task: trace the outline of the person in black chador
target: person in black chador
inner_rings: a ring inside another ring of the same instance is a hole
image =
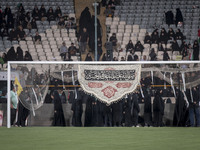
[[[52,100],[53,98],[54,106],[54,113],[53,126],[65,126],[65,121],[63,111],[61,100],[60,96],[59,95],[58,91],[54,91],[52,95],[51,96]]]
[[[72,125],[75,126],[82,126],[81,118],[83,109],[82,108],[81,93],[76,91],[73,92],[75,93],[71,92],[70,95],[70,99],[73,99],[70,101],[74,101],[72,103],[72,107],[71,109],[73,112]]]
[[[194,60],[199,60],[199,45],[197,40],[195,40],[193,46],[193,52]]]
[[[169,54],[168,53],[166,49],[165,48],[163,55],[163,61],[166,61],[170,60]]]
[[[152,107],[151,100],[151,96],[145,88],[143,88],[144,98],[144,120],[145,126],[152,126],[153,125],[152,122]]]
[[[31,54],[27,51],[25,51],[24,61],[33,61]]]
[[[113,126],[121,126],[122,116],[122,102],[120,101],[116,103],[114,103],[111,105],[112,111]]]
[[[179,51],[180,53],[181,50],[176,40],[174,40],[174,42],[172,44],[172,52],[177,51]]]
[[[16,60],[19,61],[23,61],[23,52],[21,48],[19,47],[17,47],[17,51],[16,55],[17,53]]]
[[[177,26],[179,22],[183,22],[183,18],[181,10],[178,8],[176,10],[176,26]]]
[[[198,87],[193,87],[192,89],[188,90],[187,91],[188,98],[189,104],[189,114],[190,126],[193,127],[195,126],[200,127],[200,108],[199,101],[200,103],[199,97],[200,97],[199,95],[200,91]]]
[[[112,109],[110,105],[108,107],[107,105],[102,103],[103,111],[104,125],[106,127],[111,127],[112,125]]]
[[[88,53],[85,59],[85,61],[93,61],[90,53]]]
[[[103,126],[103,113],[101,105],[101,103],[94,98],[93,97],[92,106],[92,116],[91,120],[92,118],[91,122],[92,126]]]
[[[140,43],[142,42],[138,41],[135,46],[135,51],[138,51],[142,53],[144,49],[144,46]]]
[[[24,106],[21,102],[21,100],[26,101],[30,101],[30,98],[28,93],[28,89],[25,88],[24,91],[23,90],[19,97],[18,113],[18,115],[17,119],[18,117],[16,124],[17,126],[21,126],[24,127],[25,125],[26,120],[29,114],[29,110],[26,108]]]
[[[178,89],[176,91],[176,102],[174,114],[173,125],[176,126],[183,126],[183,128],[186,124],[185,115],[186,117],[186,111],[187,107],[186,109],[186,104],[185,102],[183,93]]]
[[[162,94],[162,90],[158,89],[155,94],[155,97],[153,103],[153,107],[154,121],[155,125],[154,126],[158,127],[162,126],[162,122],[164,111],[164,105],[163,101],[164,102],[161,96]]]
[[[82,12],[80,17],[79,24],[79,33],[84,30],[82,29],[85,28],[88,30],[89,34],[90,34],[90,29],[89,31],[91,24],[91,18],[92,18],[88,7],[86,7]]]
[[[140,108],[138,102],[138,97],[136,93],[132,93],[134,94],[130,94],[128,97],[131,102],[132,102],[131,107],[131,111],[132,119],[133,123],[132,121],[133,125],[134,126],[136,126],[134,127],[138,126],[138,113],[140,112]]]
[[[165,13],[166,23],[169,27],[171,24],[174,24],[174,15],[172,11],[168,11]]]
[[[158,44],[159,42],[159,38],[158,29],[155,29],[151,35],[151,40],[152,44]]]
[[[129,52],[133,50],[134,48],[134,44],[133,46],[132,40],[129,40],[129,42],[126,46],[126,52]]]
[[[11,47],[7,53],[7,60],[10,61],[15,61],[16,60],[16,56],[17,56],[15,52],[14,47]]]
[[[132,121],[131,112],[131,108],[132,104],[131,106],[132,102],[131,99],[127,98],[124,98],[123,102],[122,100],[123,104],[123,109],[122,107],[123,111],[123,117],[122,122],[123,126],[129,127],[132,126]]]

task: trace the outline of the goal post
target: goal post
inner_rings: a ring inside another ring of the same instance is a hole
[[[95,65],[119,65],[125,66],[130,65],[141,65],[142,67],[142,71],[150,71],[148,72],[155,71],[153,68],[149,67],[143,68],[142,64],[143,65],[167,65],[167,67],[161,70],[161,72],[165,71],[166,68],[167,69],[166,72],[175,72],[187,72],[187,68],[182,68],[177,69],[177,71],[176,71],[176,67],[175,69],[170,69],[168,66],[171,65],[187,65],[194,64],[192,65],[197,64],[197,67],[194,69],[188,68],[189,69],[192,71],[190,72],[196,72],[200,71],[199,67],[200,63],[200,61],[116,61],[118,62],[112,61],[104,61],[106,62],[100,61],[85,62],[81,61],[25,61],[8,61],[7,68],[7,128],[10,128],[11,126],[11,120],[10,122],[11,116],[11,106],[10,108],[11,102],[10,96],[11,86],[11,76],[12,66],[15,65],[48,65],[50,69],[52,65]],[[61,80],[63,78],[62,73],[63,73],[61,70]],[[192,83],[196,81],[188,81],[188,83]],[[94,94],[95,96],[99,98],[95,93]],[[158,67],[157,70],[159,69]],[[165,76],[164,79],[165,81]]]

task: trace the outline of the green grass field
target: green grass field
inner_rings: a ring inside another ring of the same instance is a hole
[[[145,127],[137,128],[105,128],[103,127],[99,128],[95,127],[87,128],[65,127],[32,127],[18,128],[14,127],[10,129],[4,127],[0,127],[0,150],[200,150],[200,128],[143,128]]]

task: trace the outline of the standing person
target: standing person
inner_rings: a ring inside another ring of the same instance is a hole
[[[102,54],[102,42],[100,38],[98,38],[97,41],[97,60],[99,61],[100,58]]]
[[[22,90],[22,92],[19,97],[18,113],[18,115],[17,119],[18,117],[16,124],[17,126],[21,126],[24,127],[26,123],[25,123],[27,118],[29,114],[29,110],[23,106],[22,102],[21,101],[22,99],[27,101],[31,100],[30,99],[28,92],[28,90],[26,87],[23,92]]]
[[[14,125],[15,124],[16,114],[18,102],[17,90],[17,86],[15,90],[15,88],[12,84],[11,88],[12,86],[11,90],[12,89],[10,92],[11,107],[11,125]]]
[[[124,98],[123,103],[123,109],[122,107],[123,111],[123,120],[122,118],[123,122],[122,120],[124,126],[128,127],[132,126],[132,120],[131,113],[132,99],[128,98]]]
[[[162,94],[162,90],[160,90],[158,89],[155,94],[155,97],[153,102],[153,106],[154,120],[155,126],[158,127],[162,126],[162,119],[164,112],[163,100],[161,96]]]
[[[83,28],[83,31],[80,35],[79,41],[80,43],[80,52],[83,52],[83,54],[86,50],[89,40],[89,35],[86,28]]]
[[[138,124],[138,115],[140,111],[140,108],[138,102],[138,98],[137,93],[132,93],[134,94],[130,94],[129,97],[129,98],[132,102],[131,111],[133,123],[133,126],[138,127],[139,127]]]
[[[116,51],[117,53],[117,42],[116,33],[113,33],[109,40],[111,42],[112,42],[113,51]]]
[[[177,7],[176,12],[176,27],[180,21],[182,23],[183,22],[183,18],[182,13],[179,7],[178,9]]]
[[[144,97],[145,95],[144,100],[144,118],[145,126],[152,126],[152,107],[151,100],[151,96],[146,89],[142,91],[144,91]]]
[[[58,92],[56,91],[55,90],[51,96],[52,100],[53,98],[54,106],[54,113],[53,126],[65,126],[65,121],[63,111],[61,100],[61,99]]]
[[[106,104],[102,103],[103,107],[103,111],[104,125],[106,127],[111,127],[112,125],[112,110],[111,106],[107,106]]]
[[[193,56],[194,60],[199,60],[199,46],[197,40],[195,40],[193,46]]]
[[[23,52],[21,48],[19,47],[17,47],[17,51],[16,55],[17,53],[16,60],[19,61],[23,61]]]
[[[68,52],[67,46],[66,46],[65,42],[63,42],[61,47],[60,48],[60,55],[64,61],[65,59],[66,61],[66,55]]]
[[[121,102],[114,103],[111,105],[112,111],[112,118],[114,128],[116,126],[121,126],[122,120],[122,102],[120,101]]]
[[[200,95],[199,97],[199,88],[195,87],[191,88],[193,89],[188,90],[188,95],[189,99],[188,97],[189,105],[189,118],[191,127],[198,126],[196,127],[200,127],[200,110],[199,101],[200,103],[199,99]],[[195,123],[196,121],[196,125]]]

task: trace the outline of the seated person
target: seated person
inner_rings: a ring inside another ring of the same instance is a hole
[[[144,43],[147,44],[151,44],[151,38],[148,32],[147,32],[145,36]]]
[[[111,9],[111,5],[108,5],[108,6],[104,12],[104,13],[106,16],[107,17],[113,17],[114,13],[115,12]]]
[[[135,51],[140,51],[142,54],[144,47],[141,43],[142,42],[138,41],[135,46]]]
[[[25,36],[26,36],[25,32],[22,27],[23,26],[19,26],[17,32],[18,41],[19,40],[25,40]]]
[[[35,44],[41,44],[41,37],[37,31],[36,34],[34,38],[35,40]]]
[[[63,18],[62,17],[59,19],[58,26],[59,29],[64,29],[65,25],[65,22]]]
[[[71,43],[71,45],[68,50],[70,55],[73,56],[75,56],[77,52],[77,49],[74,45],[74,43]]]
[[[134,50],[134,46],[131,39],[130,41],[129,39],[129,42],[126,46],[126,50],[127,52],[130,51]]]
[[[10,40],[12,41],[17,40],[17,34],[14,28],[10,31],[9,37],[9,41]]]
[[[50,7],[47,13],[47,20],[50,21],[55,21],[55,15],[53,11],[52,7]]]
[[[150,61],[156,61],[157,60],[157,56],[153,47],[149,55],[150,57]]]
[[[63,42],[61,47],[60,48],[60,55],[64,61],[65,59],[66,61],[66,55],[68,52],[68,50],[66,46],[65,42]]]

